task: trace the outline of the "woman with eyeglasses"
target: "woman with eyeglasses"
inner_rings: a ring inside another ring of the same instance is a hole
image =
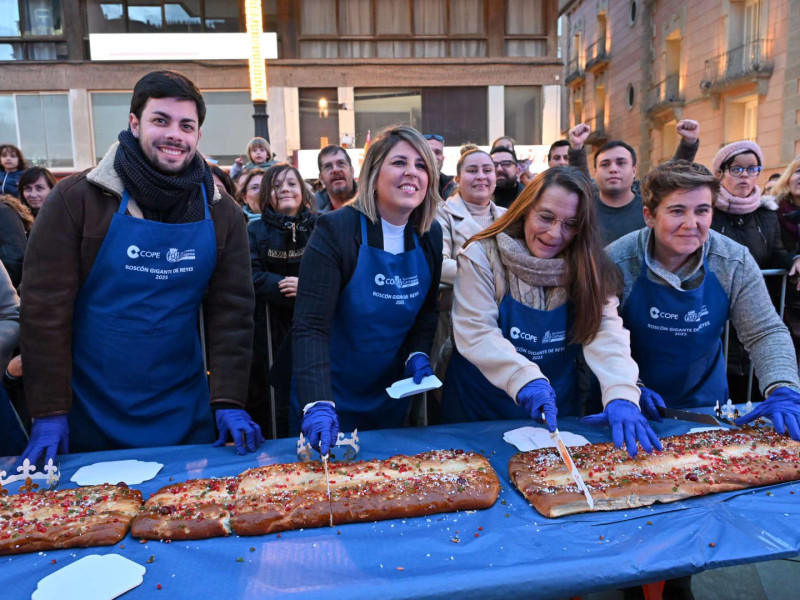
[[[661,445],[639,409],[638,369],[630,354],[629,337],[617,312],[618,272],[603,251],[589,181],[579,170],[568,167],[555,167],[541,173],[528,185],[508,211],[484,231],[472,237],[459,255],[454,290],[453,324],[455,348],[448,370],[443,395],[443,419],[449,422],[544,417],[551,432],[557,428],[556,416],[577,416],[583,413],[577,394],[575,361],[582,347],[586,362],[600,381],[604,413],[597,418],[612,426],[612,437],[619,448],[624,442],[630,455],[637,455],[637,440],[648,453]]]
[[[712,222],[712,208],[720,191],[720,182],[705,166],[685,161],[671,161],[653,168],[644,180],[642,191],[646,228],[626,235],[607,247],[607,253],[622,272],[623,280],[620,311],[625,326],[630,332],[632,353],[640,368],[642,381],[662,398],[667,406],[680,409],[724,404],[729,392],[721,338],[726,321],[730,318],[745,348],[750,352],[761,392],[767,400],[736,422],[741,425],[762,416],[770,418],[779,433],[789,432],[794,439],[800,439],[800,383],[794,351],[788,332],[771,304],[764,280],[752,255],[740,245],[710,229]],[[645,400],[640,406],[649,419],[661,420],[654,405]]]
[[[726,145],[717,152],[712,164],[712,171],[721,183],[721,188],[714,206],[714,213],[711,228],[735,240],[748,248],[761,269],[781,268],[797,272],[800,267],[797,262],[800,257],[788,253],[783,246],[777,212],[778,207],[772,196],[764,196],[756,182],[762,170],[763,156],[760,147],[754,142],[743,140]]]
[[[714,205],[714,212],[711,228],[747,247],[760,269],[787,269],[792,277],[800,273],[800,256],[789,252],[784,248],[777,211],[778,205],[771,196],[762,195],[761,190],[756,183],[764,162],[760,147],[754,142],[743,140],[726,145],[717,152],[712,164],[712,173],[720,180],[721,188]],[[746,393],[750,362],[748,355],[739,340],[736,329],[729,337],[727,371],[731,378],[731,395],[735,401],[743,400]],[[779,297],[777,277],[766,280],[774,300]],[[800,290],[800,281],[796,285]]]
[[[262,213],[260,201],[260,193],[262,180],[266,171],[262,169],[251,169],[245,176],[238,193],[237,198],[248,221],[249,222],[260,220]]]

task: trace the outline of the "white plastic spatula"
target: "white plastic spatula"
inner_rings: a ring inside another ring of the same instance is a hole
[[[142,584],[146,568],[118,554],[86,556],[40,580],[32,596],[32,600],[111,600]]]

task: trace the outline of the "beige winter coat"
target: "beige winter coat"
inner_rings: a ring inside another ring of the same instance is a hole
[[[495,239],[488,239],[468,245],[458,256],[458,269],[454,287],[454,303],[452,312],[454,337],[459,352],[481,371],[489,381],[515,399],[521,388],[529,382],[546,376],[537,365],[515,350],[514,345],[504,337],[498,325],[499,305],[509,289],[507,276]],[[583,347],[586,362],[597,377],[601,386],[603,406],[615,399],[626,399],[638,405],[640,393],[637,386],[638,368],[630,353],[630,336],[617,312],[619,300],[611,296],[604,305],[601,326],[594,340]]]
[[[481,232],[483,228],[473,219],[465,205],[465,201],[456,193],[438,208],[437,219],[442,226],[443,236],[443,261],[441,282],[446,284],[453,285],[455,280],[457,268],[456,255],[470,238],[476,234]],[[490,201],[490,212],[493,222],[506,212],[505,208],[499,207]]]

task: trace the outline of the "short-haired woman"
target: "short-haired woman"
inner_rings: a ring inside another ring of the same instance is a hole
[[[620,447],[624,441],[630,455],[637,454],[637,440],[647,452],[661,445],[639,409],[638,369],[631,357],[628,335],[617,312],[618,275],[602,249],[589,180],[575,168],[555,167],[541,173],[526,187],[508,211],[491,226],[472,238],[459,256],[454,292],[453,327],[456,348],[447,371],[442,407],[443,421],[499,419],[546,418],[548,429],[556,430],[556,413],[565,416],[581,416],[583,409],[578,400],[575,361],[582,348],[588,365],[600,380],[605,421],[612,426],[613,441]]]
[[[671,161],[654,168],[646,177],[642,190],[646,228],[622,237],[607,248],[608,255],[621,269],[624,281],[620,312],[626,328],[630,331],[632,353],[639,366],[643,383],[662,396],[668,406],[676,408],[711,406],[727,401],[728,389],[721,337],[726,320],[730,318],[753,362],[761,391],[767,399],[756,409],[736,422],[742,424],[763,415],[771,418],[778,432],[789,431],[793,439],[800,439],[800,382],[791,338],[773,306],[757,264],[748,249],[710,229],[713,210],[720,188],[719,180],[704,166],[684,161]],[[649,418],[658,419],[655,407],[645,402],[641,406]]]
[[[383,129],[371,144],[364,158],[357,198],[352,202],[319,218],[301,263],[293,332],[293,372],[297,393],[292,399],[292,431],[302,430],[313,447],[325,455],[334,442],[340,425],[344,430],[401,427],[408,408],[408,399],[391,400],[384,389],[405,375],[419,381],[432,370],[428,359],[438,320],[438,294],[442,257],[442,233],[435,216],[440,199],[436,185],[437,165],[424,136],[411,127],[396,126]]]

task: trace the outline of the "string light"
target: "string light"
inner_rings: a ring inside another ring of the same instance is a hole
[[[251,101],[267,101],[267,77],[265,61],[262,54],[261,37],[263,31],[262,10],[261,0],[245,0],[246,31],[249,37],[250,46],[249,69],[251,97]]]

